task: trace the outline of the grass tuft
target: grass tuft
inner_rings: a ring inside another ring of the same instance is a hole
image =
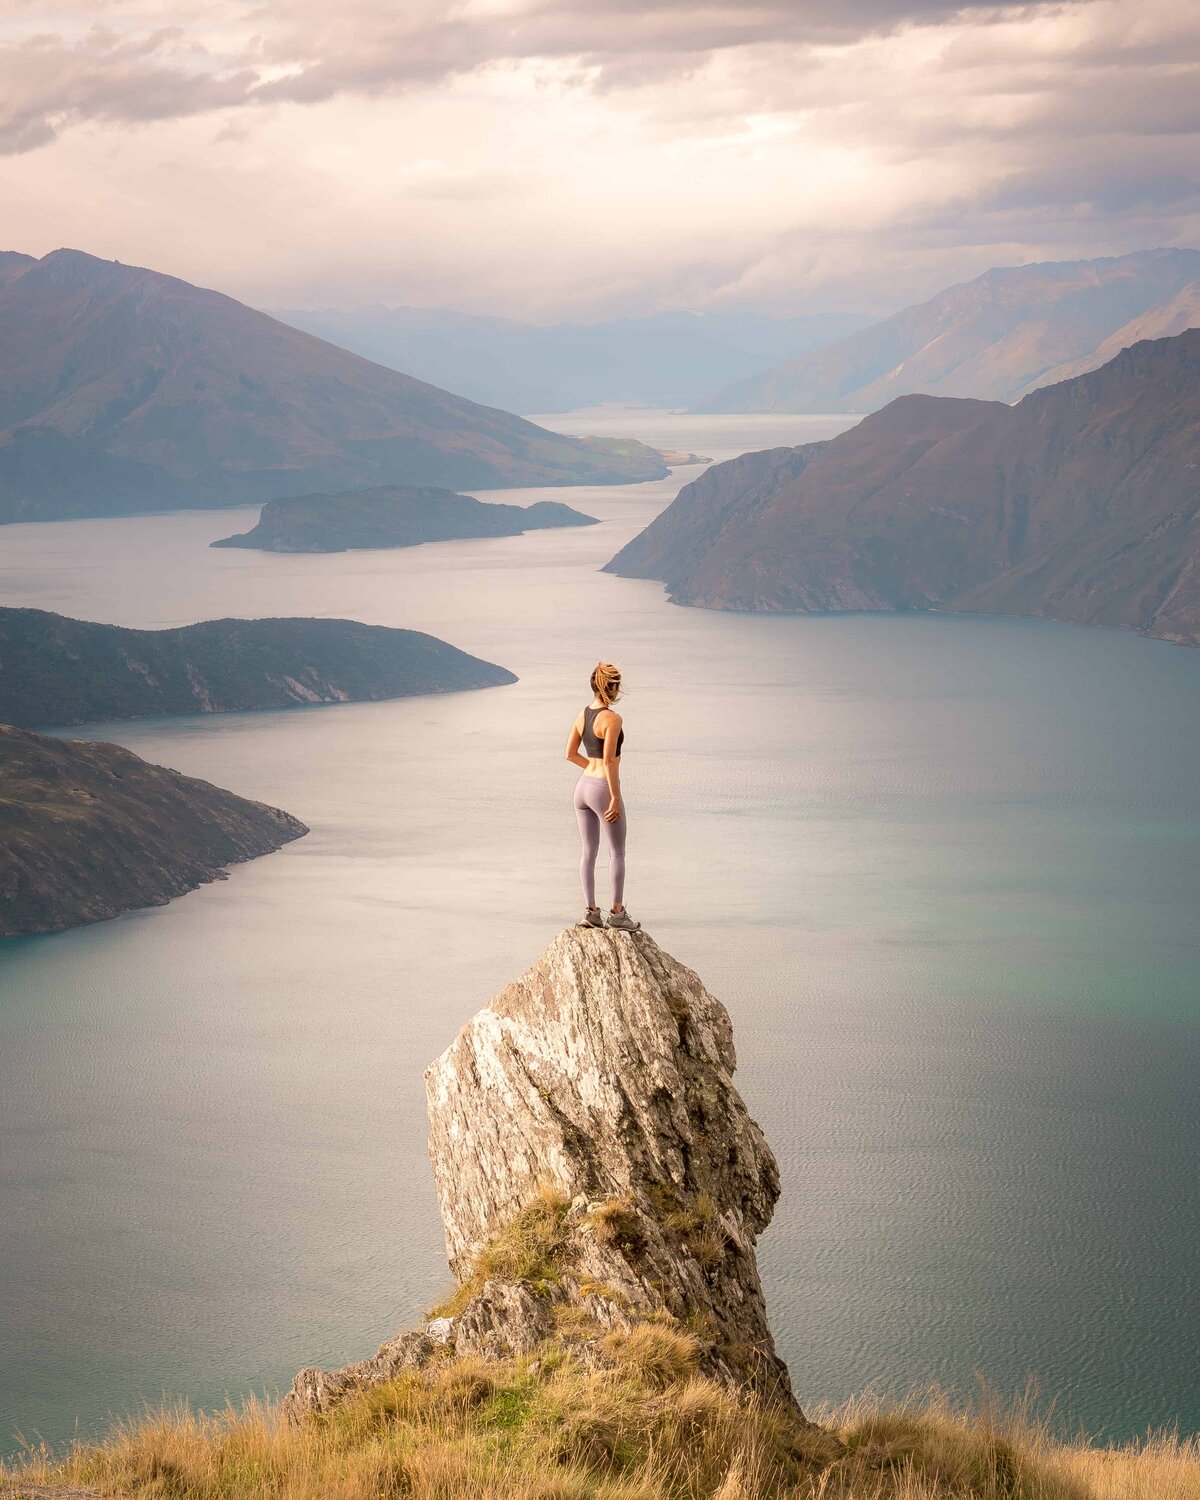
[[[646,1230],[634,1205],[632,1194],[604,1201],[591,1208],[585,1221],[598,1243],[616,1247],[627,1260],[635,1261],[645,1248],[647,1240]]]
[[[600,1347],[605,1356],[618,1368],[629,1372],[643,1385],[662,1387],[680,1384],[696,1373],[702,1348],[697,1339],[685,1332],[658,1323],[644,1322],[636,1324],[629,1332],[613,1332],[601,1340]]]
[[[567,1227],[568,1200],[551,1189],[542,1189],[476,1256],[469,1275],[451,1295],[429,1311],[430,1318],[458,1316],[489,1279],[525,1284],[538,1293],[547,1293],[559,1285],[568,1258],[569,1238]]]

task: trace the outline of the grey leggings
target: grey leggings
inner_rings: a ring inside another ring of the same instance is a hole
[[[621,798],[621,814],[615,822],[606,822],[602,816],[611,801],[607,778],[585,775],[580,777],[575,790],[574,801],[582,844],[580,875],[587,907],[595,907],[595,868],[601,829],[605,830],[608,845],[613,907],[623,903],[625,867],[626,819],[624,797]]]

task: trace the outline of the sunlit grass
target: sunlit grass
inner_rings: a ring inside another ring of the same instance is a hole
[[[598,1339],[592,1355],[549,1345],[538,1357],[504,1362],[449,1360],[364,1393],[329,1415],[291,1426],[260,1401],[210,1417],[175,1408],[126,1423],[100,1445],[80,1445],[61,1461],[32,1451],[0,1481],[0,1492],[26,1482],[87,1487],[102,1493],[179,1500],[693,1500],[1200,1500],[1200,1447],[1167,1435],[1121,1449],[1060,1443],[1028,1408],[967,1410],[935,1395],[900,1405],[864,1399],[818,1414],[824,1431],[803,1426],[789,1410],[736,1394],[698,1373],[698,1342],[684,1332],[652,1324]]]

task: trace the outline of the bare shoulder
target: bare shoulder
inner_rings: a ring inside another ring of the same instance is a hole
[[[596,718],[600,721],[603,729],[606,730],[610,727],[615,727],[619,729],[623,724],[622,716],[613,709],[609,708],[602,711]]]

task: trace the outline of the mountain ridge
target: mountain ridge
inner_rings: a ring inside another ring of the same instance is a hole
[[[485,662],[425,633],[342,620],[298,617],[210,620],[187,626],[148,630],[81,621],[44,611],[0,606],[0,721],[31,729],[120,719],[287,708],[306,704],[368,701],[510,684],[518,679],[507,669]]]
[[[1014,402],[1035,389],[1096,369],[1127,345],[1147,336],[1171,336],[1200,322],[1200,250],[1164,248],[1117,257],[994,268],[811,353],[715,391],[692,407],[692,411],[868,412],[903,394],[932,394]]]
[[[38,260],[9,254],[0,273],[0,522],[244,503],[307,490],[357,488],[380,482],[434,483],[459,488],[629,482],[666,476],[660,456],[638,443],[611,444],[555,434],[502,410],[482,406],[347,352],[214,291],[156,272],[61,248]]]
[[[1132,345],[1098,370],[1032,393],[1014,407],[997,402],[919,395],[902,396],[829,442],[747,455],[707,470],[606,566],[619,575],[662,579],[676,602],[726,609],[805,611],[925,609],[1043,616],[1082,624],[1119,625],[1183,645],[1200,642],[1200,331]]]

